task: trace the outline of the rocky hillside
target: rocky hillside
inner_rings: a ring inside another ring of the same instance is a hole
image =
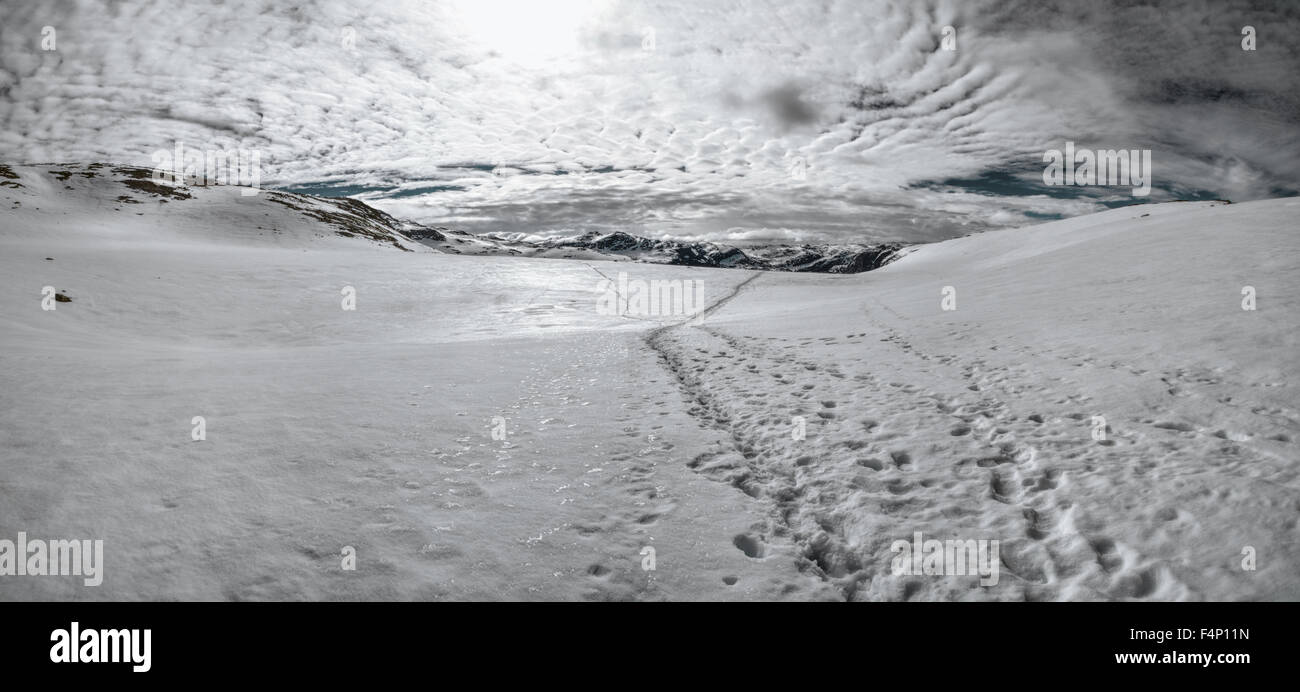
[[[622,232],[603,234],[593,232],[570,238],[527,240],[495,235],[475,235],[440,227],[436,228],[407,223],[403,228],[403,233],[439,251],[458,254],[514,255],[534,257],[635,261],[690,266],[800,272],[857,273],[876,269],[897,258],[904,246],[899,244],[863,245],[762,245],[743,248],[713,243],[647,239]]]

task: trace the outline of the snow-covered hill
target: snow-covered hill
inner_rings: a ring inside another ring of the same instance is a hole
[[[691,462],[702,472],[774,503],[774,515],[751,531],[753,542],[786,554],[807,556],[848,597],[868,599],[930,598],[951,599],[1293,599],[1300,596],[1300,481],[1300,397],[1294,380],[1300,368],[1300,199],[1241,203],[1177,203],[1127,208],[1034,227],[980,234],[922,247],[881,270],[842,282],[766,275],[720,311],[688,328],[670,329],[656,340],[705,418],[727,430],[729,439]],[[918,532],[931,539],[999,539],[1003,572],[999,587],[983,589],[968,578],[890,577],[891,544]],[[793,415],[807,417],[807,440],[779,434]],[[1244,310],[1245,292],[1255,295],[1254,310]]]
[[[1151,205],[922,246],[880,270],[855,275],[758,272],[598,260],[563,261],[434,253],[350,202],[192,186],[183,201],[135,183],[139,174],[92,166],[0,168],[0,538],[104,539],[104,582],[91,588],[75,577],[0,576],[0,599],[1241,599],[1300,597],[1297,471],[1300,399],[1294,388],[1300,316],[1299,200]],[[1000,580],[984,587],[977,576],[895,575],[893,543],[920,534],[937,540],[998,539]],[[611,314],[599,308],[598,293],[621,272],[630,280],[700,281],[709,309],[694,315]],[[70,298],[45,310],[47,285]],[[1253,287],[1257,310],[1241,309],[1246,286]],[[347,547],[355,549],[356,570],[342,567]]]
[[[361,238],[376,246],[385,245],[412,252],[429,252],[428,248],[400,234],[401,223],[386,214],[349,198],[326,198],[264,190],[222,185],[158,184],[151,169],[93,163],[16,166],[0,166],[0,208],[5,209],[9,238],[30,228],[43,236],[72,231],[82,242],[127,242],[132,240],[213,243],[227,246],[334,247],[361,248],[359,243],[340,243],[337,238]],[[217,223],[224,232],[211,234],[202,232]]]

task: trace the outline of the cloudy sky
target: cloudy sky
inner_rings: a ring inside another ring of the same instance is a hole
[[[1082,148],[1152,150],[1156,199],[1216,196],[1236,201],[1295,194],[1300,185],[1300,3],[1232,1],[1157,3],[1062,0],[501,0],[217,1],[0,0],[0,161],[105,161],[152,165],[151,154],[179,142],[196,149],[246,149],[262,154],[262,185],[359,196],[397,215],[470,230],[552,234],[616,228],[654,237],[798,241],[931,240],[988,228],[1077,214],[1135,200],[1127,187],[1063,188],[1042,186],[1043,153],[1072,141]],[[1257,51],[1242,51],[1242,26],[1255,27]],[[956,50],[941,49],[945,26],[955,29]]]

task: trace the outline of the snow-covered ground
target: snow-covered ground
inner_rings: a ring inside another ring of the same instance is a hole
[[[104,539],[104,582],[95,588],[74,577],[0,576],[0,599],[1286,599],[1300,597],[1298,457],[1300,398],[1294,388],[1300,306],[1299,200],[1145,206],[923,246],[881,270],[853,276],[786,274],[603,262],[443,255],[394,235],[337,232],[340,208],[295,197],[241,196],[237,187],[190,188],[189,199],[161,197],[109,170],[50,166],[7,168],[0,189],[0,537]],[[971,576],[895,575],[891,545],[920,532],[933,539],[999,540],[1001,579],[987,587]],[[598,282],[621,272],[633,279],[700,280],[710,309],[696,316],[618,316],[598,310]],[[42,310],[45,285],[72,299]],[[1242,310],[1242,286],[1255,287],[1258,310]],[[192,440],[193,417],[204,417],[207,439]],[[343,569],[344,546],[355,548],[356,570]],[[955,310],[942,310],[945,286],[955,290]],[[347,286],[355,289],[356,310],[342,309]],[[1106,439],[1094,439],[1096,416],[1105,417]],[[1241,568],[1246,547],[1258,569]]]
[[[1300,596],[1300,451],[1300,399],[1293,380],[1300,364],[1300,241],[1294,221],[1300,199],[1241,204],[1179,203],[1128,208],[1029,228],[985,233],[923,247],[879,271],[842,280],[767,274],[709,318],[659,339],[706,418],[730,431],[733,442],[694,462],[702,472],[768,499],[774,515],[752,532],[776,551],[812,556],[833,583],[854,599],[1293,599]],[[916,532],[933,539],[998,539],[1003,568],[997,587],[977,588],[971,578],[894,577],[889,570],[891,543]],[[779,426],[795,414],[808,417],[807,440],[793,441]],[[1255,288],[1257,310],[1242,310],[1243,286]],[[1095,416],[1104,417],[1105,440],[1094,440]],[[956,309],[943,311],[944,287],[951,287]]]

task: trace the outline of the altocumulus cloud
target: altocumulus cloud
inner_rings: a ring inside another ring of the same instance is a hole
[[[1294,194],[1300,177],[1300,10],[1291,2],[1183,2],[1149,6],[1122,2],[841,0],[823,2],[675,0],[500,0],[203,3],[4,0],[0,44],[0,158],[13,161],[99,160],[148,165],[151,153],[178,140],[199,148],[247,148],[262,151],[264,184],[359,195],[397,214],[470,229],[547,234],[615,227],[649,235],[742,240],[930,240],[986,228],[1081,213],[1133,200],[1123,188],[1043,188],[1041,153],[1074,140],[1080,147],[1153,150],[1155,191],[1150,200],[1213,195],[1238,200]],[[1242,51],[1240,30],[1248,24],[1257,30],[1257,51]],[[956,51],[942,49],[944,26],[956,30]],[[42,29],[56,30],[56,50],[42,50]]]

